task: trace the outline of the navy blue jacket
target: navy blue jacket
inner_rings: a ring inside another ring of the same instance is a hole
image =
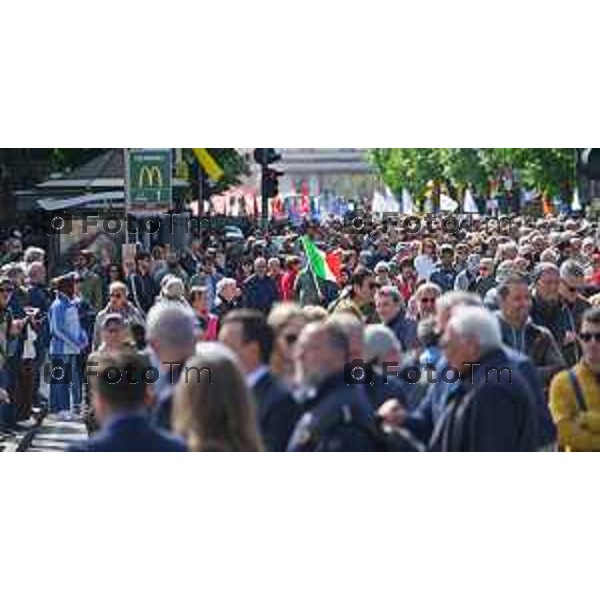
[[[274,304],[280,300],[277,286],[274,280],[269,277],[259,277],[255,275],[248,278],[244,284],[244,308],[255,309],[267,313],[271,310]]]
[[[287,450],[293,452],[375,452],[380,450],[376,439],[370,432],[376,428],[376,416],[366,397],[362,386],[347,386],[343,372],[328,378],[318,389],[315,399],[307,405],[307,411],[298,423]]]
[[[129,415],[116,418],[103,427],[98,434],[85,443],[69,448],[70,452],[130,452],[134,453],[149,452],[186,452],[186,446],[184,442],[155,428],[144,415]]]
[[[266,373],[256,384],[252,390],[257,406],[257,414],[260,430],[266,449],[270,452],[285,452],[296,425],[302,414],[302,408],[293,398],[291,394],[284,384],[271,373]]]
[[[505,346],[499,355],[497,365],[502,367],[506,366],[512,368],[520,373],[534,400],[538,437],[537,448],[547,447],[557,441],[557,432],[547,403],[543,391],[543,386],[535,367],[528,357],[517,352]],[[406,428],[424,443],[428,443],[434,432],[436,425],[442,416],[446,408],[449,396],[457,384],[449,384],[444,382],[441,377],[443,370],[448,366],[444,358],[436,365],[436,373],[437,383],[432,385],[426,397],[416,411],[409,416],[405,424]]]
[[[408,318],[402,309],[395,318],[390,323],[386,324],[389,329],[393,331],[396,337],[400,343],[404,352],[407,352],[413,350],[418,346],[417,329],[417,323],[414,319]]]
[[[441,288],[443,292],[449,292],[454,290],[455,281],[457,277],[457,271],[452,267],[445,267],[441,265],[432,272],[430,279],[431,282],[437,284]]]
[[[539,444],[535,399],[522,374],[507,363],[505,351],[499,350],[491,353],[481,359],[480,365],[473,369],[473,382],[468,378],[462,379],[458,385],[451,390],[443,414],[438,422],[430,443],[430,450],[441,452],[525,452],[538,450]],[[488,376],[487,369],[503,369],[510,368],[510,374],[506,371],[494,372]]]

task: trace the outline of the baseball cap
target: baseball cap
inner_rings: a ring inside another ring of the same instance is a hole
[[[102,323],[102,328],[105,329],[111,326],[115,326],[123,328],[127,325],[124,318],[121,314],[117,313],[112,313],[107,315],[104,319]]]

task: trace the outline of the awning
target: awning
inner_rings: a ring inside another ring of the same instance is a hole
[[[124,203],[125,195],[123,191],[115,191],[113,192],[108,192],[92,194],[88,194],[72,198],[55,199],[51,198],[39,199],[37,203],[39,207],[46,211],[62,211],[76,207],[87,206],[90,208],[103,207],[106,203],[117,202]]]

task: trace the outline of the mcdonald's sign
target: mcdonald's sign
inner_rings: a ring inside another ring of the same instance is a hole
[[[131,149],[128,153],[128,198],[132,208],[144,206],[144,208],[161,210],[166,207],[170,208],[172,201],[172,158],[170,149],[153,150],[145,149]]]

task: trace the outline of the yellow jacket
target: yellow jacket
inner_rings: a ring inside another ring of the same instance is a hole
[[[550,408],[558,430],[560,445],[568,451],[576,451],[583,452],[600,451],[600,383],[597,377],[585,363],[580,362],[575,369],[578,380],[581,387],[587,408],[587,412],[580,412],[577,404],[575,391],[570,379],[568,371],[564,371],[558,374],[552,382],[550,390]]]

